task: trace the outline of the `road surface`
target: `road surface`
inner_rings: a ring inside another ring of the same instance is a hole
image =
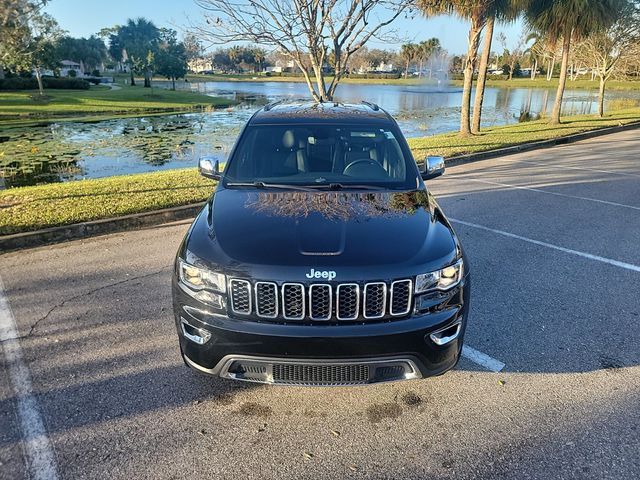
[[[629,131],[565,146],[455,167],[429,185],[450,218],[469,255],[474,278],[471,315],[466,340],[470,348],[455,371],[433,379],[355,388],[289,388],[249,385],[205,377],[186,368],[180,359],[170,304],[170,273],[173,257],[188,224],[180,223],[0,255],[0,275],[4,284],[0,312],[4,353],[0,370],[0,479],[44,478],[87,479],[188,479],[484,478],[589,478],[634,479],[640,477],[640,152],[639,131]]]

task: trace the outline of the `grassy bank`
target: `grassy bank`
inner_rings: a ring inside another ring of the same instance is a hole
[[[302,76],[267,76],[263,74],[237,74],[197,75],[188,75],[189,81],[194,82],[294,82],[300,83],[305,81]],[[490,78],[487,82],[487,86],[492,87],[515,88],[558,88],[558,78],[553,78],[548,82],[544,76],[538,76],[534,81],[529,78],[515,78],[508,80],[502,77],[498,78]],[[404,85],[422,85],[437,84],[436,80],[425,78],[418,78],[414,77],[393,79],[375,78],[354,78],[343,78],[340,83],[355,84]],[[640,90],[640,80],[633,81],[629,80],[610,80],[607,84],[607,88],[611,90]],[[583,78],[575,81],[567,80],[567,89],[590,89],[597,90],[599,85],[598,80],[593,81]],[[462,86],[462,79],[458,80],[451,80],[451,85]],[[328,77],[329,82],[332,77]]]
[[[595,129],[625,124],[640,121],[640,108],[633,108],[619,111],[600,118],[590,115],[564,117],[561,126],[550,126],[546,119],[504,126],[495,127],[484,129],[481,135],[466,137],[461,137],[456,133],[449,133],[436,135],[429,137],[421,137],[407,139],[415,157],[418,161],[428,155],[441,155],[445,157],[450,157],[462,154],[491,150],[513,145],[557,138]]]
[[[205,75],[193,74],[188,76],[189,81],[194,82],[287,82],[304,83],[305,79],[301,76],[267,76],[263,74],[235,74]],[[410,77],[406,79],[402,78],[395,79],[375,78],[364,78],[354,77],[352,78],[343,78],[340,83],[353,84],[401,85],[418,85],[432,83],[437,83],[424,78],[419,79]],[[333,77],[326,77],[326,81],[330,82]]]
[[[235,102],[228,99],[218,98],[186,91],[173,91],[157,88],[150,89],[139,86],[118,85],[121,89],[111,89],[101,85],[93,86],[88,90],[45,90],[46,98],[41,100],[35,91],[0,91],[0,122],[7,124],[12,122],[48,118],[65,118],[89,115],[94,116],[125,115],[227,107]]]
[[[118,216],[199,202],[207,198],[213,190],[214,183],[200,176],[195,169],[182,169],[71,182],[19,188],[0,191],[0,234],[7,234]]]
[[[558,86],[558,78],[553,78],[548,82],[544,76],[538,76],[534,81],[529,78],[514,78],[510,80],[503,78],[491,78],[487,80],[487,87],[516,88],[545,88],[556,89]],[[593,81],[587,78],[582,78],[574,81],[567,80],[566,87],[568,90],[575,89],[581,90],[585,89],[590,90],[596,90],[600,87],[597,79]],[[607,90],[633,90],[640,91],[640,81],[622,80],[610,80],[607,84]],[[462,80],[454,80],[452,83],[457,86],[462,86]]]
[[[195,169],[183,169],[38,186],[17,188],[0,191],[0,234],[8,234],[55,226],[113,217],[198,202],[206,199],[212,191],[214,184],[198,175]],[[416,160],[420,160],[429,154],[439,154],[449,157],[460,154],[489,150],[516,144],[559,137],[584,131],[632,122],[640,120],[640,107],[618,112],[601,119],[591,116],[565,117],[562,126],[549,126],[544,120],[488,129],[480,135],[463,139],[454,133],[408,139]]]

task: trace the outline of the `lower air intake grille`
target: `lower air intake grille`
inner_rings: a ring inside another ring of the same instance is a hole
[[[342,365],[316,365],[294,364],[273,364],[273,382],[278,383],[316,385],[355,384],[368,382],[370,375],[370,370],[369,365],[364,364]]]

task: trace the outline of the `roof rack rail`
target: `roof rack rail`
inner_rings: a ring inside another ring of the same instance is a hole
[[[263,110],[266,111],[268,111],[275,106],[288,100],[289,99],[285,98],[272,102],[271,102],[264,106]]]
[[[369,106],[372,110],[376,111],[380,110],[380,108],[377,104],[366,101],[361,101],[362,104]]]

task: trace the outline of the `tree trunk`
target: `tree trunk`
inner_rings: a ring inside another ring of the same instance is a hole
[[[172,90],[174,91],[176,90],[175,85],[175,78],[172,78]]]
[[[491,16],[487,22],[482,52],[480,60],[475,96],[471,131],[475,134],[480,132],[481,126],[481,118],[484,95],[491,49],[495,21],[495,17]]]
[[[553,58],[549,60],[549,67],[547,73],[547,81],[549,81],[551,80],[553,75],[553,71],[555,67],[555,55]]]
[[[320,95],[320,101],[332,101],[331,95],[327,92],[326,85],[324,77],[324,73],[322,70],[322,66],[314,66],[314,72],[319,95]]]
[[[5,77],[5,72],[3,67],[0,63],[0,80],[4,79]]]
[[[408,74],[409,64],[410,63],[409,60],[407,60],[406,65],[404,77],[406,79],[408,78]]]
[[[534,64],[531,73],[531,80],[535,80],[537,73],[538,66],[538,62],[537,57],[534,61]]]
[[[474,69],[476,62],[480,36],[483,25],[477,18],[473,18],[471,27],[469,32],[467,57],[465,62],[461,112],[460,135],[465,136],[471,135],[470,115],[471,103],[471,92],[473,84],[473,79]]]
[[[44,96],[44,90],[41,72],[40,71],[40,67],[36,67],[35,70],[38,86],[39,90],[39,94],[40,96]]]
[[[130,69],[130,85],[132,86],[136,86],[135,81],[133,69]]]
[[[145,69],[144,76],[144,87],[146,88],[150,88],[151,86],[151,72],[148,70],[150,69]]]
[[[553,109],[549,124],[555,125],[560,124],[560,119],[562,103],[566,82],[569,59],[571,36],[571,28],[566,28],[563,38],[562,57],[559,82]]]
[[[604,99],[606,84],[606,79],[604,75],[603,75],[601,76],[600,77],[599,87],[598,108],[598,113],[599,117],[604,117]]]

